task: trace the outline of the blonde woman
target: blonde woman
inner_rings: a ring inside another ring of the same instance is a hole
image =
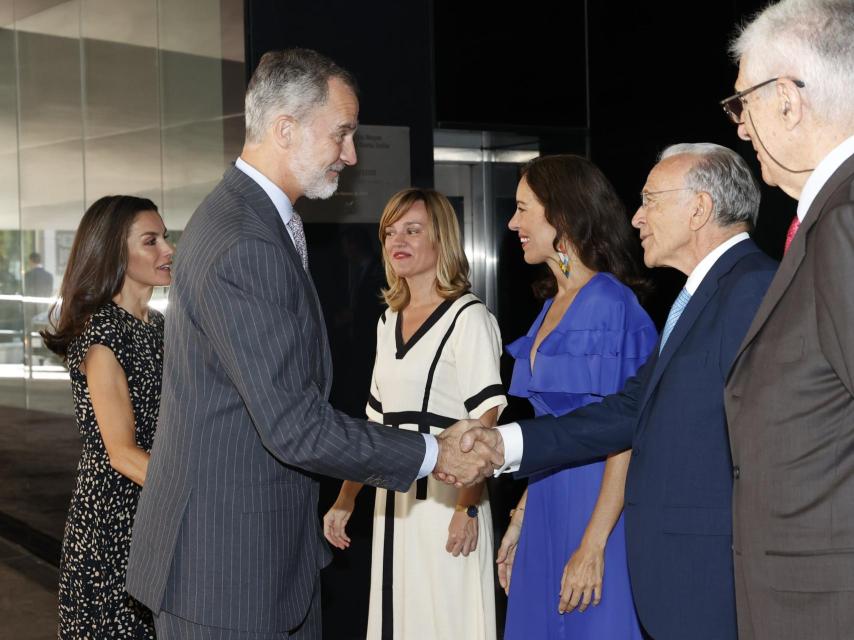
[[[494,426],[506,400],[499,373],[501,342],[496,321],[480,300],[469,292],[468,264],[462,249],[456,216],[447,198],[431,189],[406,189],[394,195],[384,209],[379,228],[388,287],[383,293],[388,307],[377,324],[377,350],[367,414],[370,419],[391,427],[437,434],[460,418],[480,419],[486,426]],[[368,638],[493,640],[496,636],[492,558],[492,521],[484,485],[459,490],[428,477],[414,483],[406,494],[376,490]],[[362,484],[345,481],[336,502],[324,518],[324,534],[331,544],[344,550],[351,542],[344,529]]]

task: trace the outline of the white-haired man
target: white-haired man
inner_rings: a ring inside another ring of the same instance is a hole
[[[254,73],[246,94],[246,141],[239,159],[195,212],[183,234],[171,288],[167,320],[163,385],[158,431],[135,521],[127,575],[127,591],[154,611],[158,639],[199,638],[268,640],[274,638],[321,639],[318,571],[330,558],[317,518],[318,484],[314,472],[403,491],[434,468],[456,468],[471,478],[487,464],[464,460],[455,442],[404,430],[378,429],[334,410],[327,402],[331,380],[330,354],[319,304],[308,269],[305,235],[293,205],[300,197],[325,198],[334,194],[341,170],[357,162],[353,141],[359,108],[354,77],[326,57],[307,49],[265,53]]]
[[[797,215],[790,226],[784,258],[742,344],[726,386],[726,405],[734,467],[734,559],[740,639],[838,639],[854,637],[854,285],[850,282],[854,271],[854,0],[784,0],[765,9],[740,31],[731,48],[739,67],[735,95],[721,102],[738,129],[738,136],[751,142],[761,163],[763,179],[798,200]]]

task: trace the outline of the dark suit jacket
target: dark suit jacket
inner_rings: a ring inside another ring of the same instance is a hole
[[[309,472],[353,479],[395,490],[408,490],[424,458],[425,446],[420,434],[372,426],[336,411],[327,402],[332,372],[324,324],[314,287],[271,200],[252,179],[233,166],[194,214],[181,239],[166,316],[164,378],[158,429],[135,521],[127,578],[127,590],[154,611],[164,610],[202,625],[255,632],[284,632],[297,626],[306,616],[320,571],[330,558],[317,518],[318,483]]]
[[[40,266],[27,271],[24,275],[24,292],[26,296],[43,297],[50,297],[53,292],[53,285],[54,279],[52,274]]]
[[[854,156],[842,164],[814,199],[744,340],[726,387],[726,405],[734,463],[741,469],[734,490],[734,539],[740,630],[744,638],[850,638],[854,632],[854,282]]]
[[[776,263],[765,255],[749,239],[728,249],[715,263],[687,305],[660,355],[657,349],[637,375],[626,382],[624,391],[562,417],[521,421],[525,446],[520,471],[522,475],[627,449],[633,448],[625,495],[625,530],[630,575],[637,612],[645,629],[657,640],[736,639],[736,627],[731,550],[731,500],[732,472],[723,402],[724,382],[737,348],[774,274]]]

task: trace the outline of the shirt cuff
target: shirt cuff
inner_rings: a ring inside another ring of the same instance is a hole
[[[523,437],[520,425],[514,422],[496,427],[502,437],[504,449],[504,464],[494,472],[496,477],[505,472],[517,472],[521,463],[523,452]]]
[[[426,447],[424,459],[418,474],[417,478],[420,479],[432,472],[436,465],[438,454],[438,444],[435,436],[428,434],[422,434],[424,438]]]

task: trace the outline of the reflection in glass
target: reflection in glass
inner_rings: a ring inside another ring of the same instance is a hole
[[[24,380],[23,328],[23,312],[20,291],[19,267],[20,263],[20,231],[3,227],[0,231],[0,405],[22,407],[26,404]],[[7,163],[4,158],[0,171],[5,171]]]
[[[76,227],[86,207],[103,195],[122,192],[149,198],[157,203],[175,241],[195,208],[237,154],[243,137],[242,100],[244,85],[242,0],[59,0],[53,1],[0,3],[0,406],[26,407],[69,414],[72,410],[67,372],[62,362],[45,349],[37,332],[47,324],[49,310],[59,290]],[[152,304],[161,309],[166,307],[165,291],[157,291]]]

